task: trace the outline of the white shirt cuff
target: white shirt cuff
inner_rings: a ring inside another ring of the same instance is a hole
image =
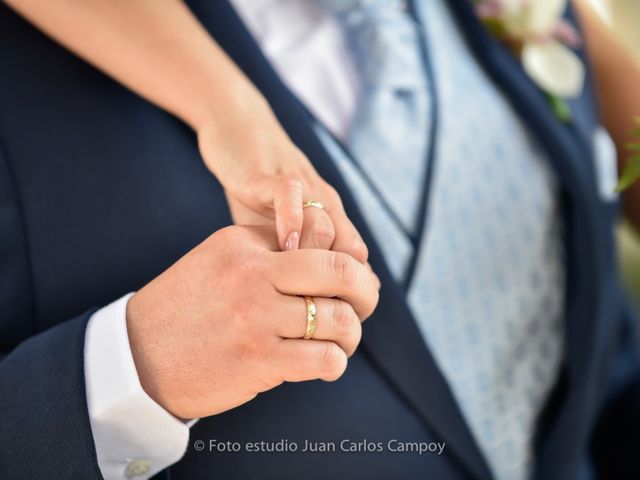
[[[134,294],[129,294],[98,311],[90,319],[87,327],[84,352],[86,392],[89,416],[100,470],[106,480],[147,479],[177,461],[184,455],[189,440],[189,426],[171,415],[145,393],[140,384],[130,348],[126,323],[126,308],[128,300]]]

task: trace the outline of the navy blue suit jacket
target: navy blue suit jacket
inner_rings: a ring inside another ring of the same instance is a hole
[[[39,33],[5,6],[0,6],[0,479],[100,479],[87,411],[83,373],[83,345],[86,322],[94,310],[128,292],[139,288],[213,232],[231,222],[222,190],[200,160],[193,132],[176,119],[134,95]],[[312,131],[307,114],[279,80],[227,1],[193,2],[189,4],[205,27],[262,91],[290,136],[312,161],[322,176],[339,190],[348,212],[370,247],[371,262],[383,282],[379,309],[364,327],[363,343],[343,378],[334,383],[312,382],[283,385],[232,411],[202,420],[192,429],[192,440],[251,441],[287,439],[292,442],[315,441],[445,441],[445,452],[439,456],[389,453],[316,454],[196,453],[191,447],[184,459],[160,475],[173,479],[246,478],[488,479],[491,475],[434,360],[422,341],[401,289],[394,283],[378,249],[340,175]],[[635,450],[640,444],[640,375],[633,347],[633,319],[617,280],[613,229],[618,207],[601,201],[597,193],[591,138],[598,119],[589,78],[583,96],[573,103],[574,122],[562,125],[513,57],[486,34],[473,15],[470,0],[448,0],[474,54],[540,142],[562,184],[567,256],[566,345],[560,378],[539,421],[536,438],[535,478],[588,478],[589,473],[612,478],[640,478],[640,465]]]

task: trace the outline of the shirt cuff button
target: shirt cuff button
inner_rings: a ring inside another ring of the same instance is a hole
[[[131,461],[125,470],[125,474],[126,478],[133,478],[147,474],[150,470],[151,464],[149,460],[143,460],[139,460]]]

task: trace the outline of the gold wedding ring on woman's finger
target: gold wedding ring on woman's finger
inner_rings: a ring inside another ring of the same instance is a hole
[[[318,208],[320,209],[324,209],[324,205],[320,202],[316,200],[308,200],[303,203],[303,209],[310,207]]]
[[[317,312],[317,308],[311,296],[303,296],[306,307],[306,318],[307,320],[305,333],[303,339],[307,340],[312,338],[315,332],[317,322],[316,318]]]

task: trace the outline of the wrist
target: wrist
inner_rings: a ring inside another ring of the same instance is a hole
[[[129,344],[132,356],[137,373],[140,385],[147,395],[166,410],[168,410],[166,403],[166,394],[160,386],[158,375],[158,368],[153,365],[153,352],[147,351],[143,339],[148,336],[146,331],[148,330],[144,324],[145,316],[143,312],[144,306],[140,304],[140,292],[133,295],[127,303],[126,310],[126,322]]]
[[[194,103],[194,107],[188,116],[187,122],[195,132],[200,136],[204,130],[231,128],[245,124],[250,117],[254,117],[261,112],[270,111],[269,103],[250,81],[242,81],[218,91],[213,91],[207,96],[202,96]]]

